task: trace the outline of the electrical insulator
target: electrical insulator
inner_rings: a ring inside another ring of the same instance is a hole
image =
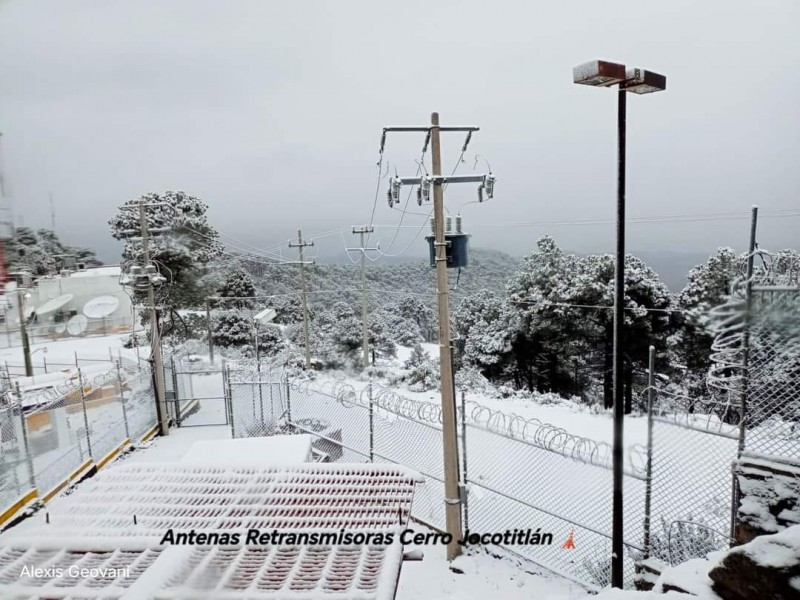
[[[494,186],[496,179],[491,173],[486,176],[484,185],[486,190],[487,199],[493,199],[493,194]]]
[[[435,234],[435,221],[432,217],[432,219],[430,219],[431,233],[434,234]]]
[[[447,233],[451,233],[452,231],[452,217],[450,216],[446,216],[445,221],[445,232]]]
[[[400,189],[402,185],[402,181],[398,177],[394,177],[391,181],[391,188],[390,186],[392,202],[395,204],[399,203]]]
[[[429,177],[423,177],[421,180],[420,187],[422,200],[426,202],[430,202],[431,181]]]
[[[483,192],[484,188],[484,184],[480,184],[478,188],[478,202],[481,203],[484,201],[484,197]]]
[[[390,208],[393,208],[393,201],[392,197],[391,188],[387,190],[387,196],[388,204]]]
[[[462,219],[461,215],[457,215],[455,218],[455,233],[460,234],[462,233]]]
[[[417,193],[417,202],[420,207],[422,204],[422,189],[423,188],[419,187],[417,189],[416,195]]]

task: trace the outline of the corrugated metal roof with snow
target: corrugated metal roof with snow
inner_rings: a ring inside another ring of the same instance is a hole
[[[114,467],[83,484],[80,489],[51,508],[49,524],[26,529],[18,535],[6,536],[0,552],[0,595],[4,598],[138,598],[293,599],[391,599],[394,595],[403,553],[397,532],[409,519],[414,487],[421,477],[411,470],[395,465],[306,463],[292,467],[200,466],[175,463],[138,463]],[[251,528],[263,531],[321,532],[328,531],[395,532],[393,543],[303,545],[298,544],[189,546],[159,544],[167,531],[225,532],[244,531]],[[65,571],[57,576],[19,577],[23,565],[44,568],[60,565]],[[68,573],[71,565],[106,570],[106,576],[85,577]],[[108,569],[128,566],[130,574],[108,573]]]

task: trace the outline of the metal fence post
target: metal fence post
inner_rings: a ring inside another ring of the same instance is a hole
[[[270,394],[270,424],[269,431],[270,435],[275,435],[275,418],[274,401],[274,397],[273,372],[271,364],[268,373],[269,388]]]
[[[47,356],[43,355],[43,363],[44,373],[46,374],[48,373],[46,357]]]
[[[461,419],[462,441],[462,493],[463,513],[464,529],[466,532],[469,528],[469,517],[468,502],[467,485],[468,481],[467,454],[466,404],[465,393],[462,389],[461,400]]]
[[[649,351],[648,388],[647,411],[647,450],[646,471],[645,494],[644,521],[643,527],[644,531],[643,545],[644,547],[644,558],[649,558],[650,554],[651,505],[652,483],[652,464],[653,442],[653,413],[655,348],[651,344]]]
[[[287,423],[291,424],[292,420],[291,411],[291,404],[290,383],[287,377],[286,384],[286,401],[287,399],[286,417]]]
[[[746,267],[745,308],[741,348],[741,371],[742,375],[740,393],[740,412],[739,435],[736,460],[740,459],[745,449],[745,445],[750,377],[749,365],[750,353],[750,332],[752,320],[753,302],[753,290],[754,256],[757,244],[756,240],[758,213],[758,207],[753,205],[751,213],[751,228]],[[741,493],[736,475],[734,471],[735,465],[732,465],[732,482],[730,528],[729,538],[737,539],[738,520],[737,516]]]
[[[176,368],[174,359],[174,355],[170,357],[170,365],[173,394],[173,410],[175,417],[175,422],[177,427],[180,428],[181,426],[180,400],[179,395],[178,382]]]
[[[21,424],[23,440],[24,450],[26,458],[26,463],[30,484],[32,488],[36,488],[34,468],[33,463],[32,456],[30,451],[28,438],[27,425],[22,404],[22,397],[19,386],[18,380],[15,384],[17,396],[19,403],[19,412]]]
[[[123,382],[121,373],[121,369],[119,361],[116,366],[117,374],[117,381],[119,389],[119,398],[122,409],[123,418],[125,430],[126,438],[130,440],[130,434],[124,395],[123,386]]]
[[[79,368],[79,363],[77,351],[74,351],[74,355],[75,363],[76,368]]]
[[[370,462],[374,462],[374,409],[373,398],[372,381],[371,378],[368,384],[369,412],[369,458]]]
[[[227,391],[228,405],[228,413],[230,424],[231,434],[231,438],[236,438],[234,418],[233,417],[233,410],[232,403],[233,405],[232,387],[230,377],[230,367],[225,364],[223,371],[223,389]]]
[[[83,379],[81,370],[78,367],[79,385],[80,396],[83,414],[87,446],[88,453],[90,458],[94,459],[93,455],[89,430],[89,423],[86,408]]]

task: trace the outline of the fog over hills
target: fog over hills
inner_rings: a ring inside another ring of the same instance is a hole
[[[694,267],[706,262],[711,253],[670,251],[642,251],[630,250],[629,253],[639,257],[655,270],[673,293],[678,293],[685,286],[687,273]],[[521,260],[522,256],[513,256],[499,251],[472,247],[471,258],[478,258],[480,265],[472,268],[486,268],[485,261],[490,256],[492,268],[496,268],[504,262],[508,263],[508,268],[502,268],[497,274],[498,283],[502,273],[511,272]],[[381,257],[379,262],[368,262],[369,269],[380,266],[414,263],[423,263],[428,257],[420,252],[394,257]],[[319,264],[352,264],[344,250],[326,252],[322,250],[315,260]],[[469,280],[470,266],[462,271],[462,281]],[[355,254],[351,254],[353,260],[357,260]],[[586,253],[575,253],[581,255]]]

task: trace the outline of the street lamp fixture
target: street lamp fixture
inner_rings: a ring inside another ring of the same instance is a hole
[[[595,60],[573,68],[573,80],[575,84],[603,87],[618,85],[618,119],[617,123],[618,143],[617,210],[617,225],[615,267],[613,362],[613,404],[614,420],[612,455],[613,467],[612,530],[611,585],[618,588],[623,587],[623,563],[624,541],[623,516],[623,428],[624,418],[623,353],[625,274],[625,180],[626,158],[626,107],[627,91],[640,95],[666,90],[666,76],[639,68],[627,68],[622,64],[599,60]]]
[[[630,68],[626,70],[626,76],[624,84],[625,91],[640,94],[646,94],[666,90],[666,77],[657,73],[638,68]]]
[[[573,69],[573,77],[574,83],[584,85],[603,87],[609,87],[619,83],[626,79],[626,69],[624,65],[607,61],[597,60],[579,65]]]

